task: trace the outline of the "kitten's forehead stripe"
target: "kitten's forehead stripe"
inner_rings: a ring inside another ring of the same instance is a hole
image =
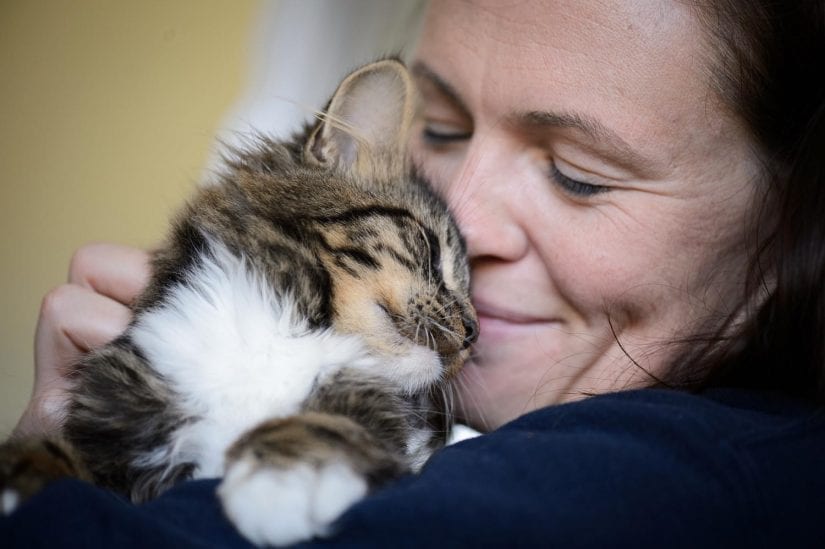
[[[333,252],[341,255],[371,269],[377,269],[381,267],[380,261],[370,255],[362,249],[350,247],[335,248]]]
[[[407,218],[414,219],[414,216],[408,211],[404,209],[376,205],[350,209],[340,214],[329,216],[321,216],[313,218],[320,223],[349,223],[364,217],[381,216],[392,218]]]
[[[390,256],[406,268],[410,270],[414,270],[417,266],[417,265],[412,258],[404,256],[394,250],[388,250]]]

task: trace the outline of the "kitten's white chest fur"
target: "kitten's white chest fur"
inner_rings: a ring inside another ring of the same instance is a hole
[[[180,396],[180,406],[186,415],[197,418],[175,431],[172,446],[156,450],[145,457],[146,464],[193,462],[197,464],[195,477],[221,476],[223,469],[223,457],[226,450],[241,434],[264,420],[294,414],[318,380],[346,366],[369,368],[375,360],[369,357],[358,337],[310,329],[293,314],[293,307],[288,299],[275,296],[261,275],[253,271],[247,263],[231,254],[222,244],[212,242],[210,254],[204,254],[200,263],[187,277],[187,284],[173,287],[163,306],[143,314],[131,333],[132,339],[153,366]]]

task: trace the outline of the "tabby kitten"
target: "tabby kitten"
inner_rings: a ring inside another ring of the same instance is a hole
[[[77,476],[129,495],[135,502],[151,498],[182,479],[223,476],[218,492],[227,515],[246,537],[257,544],[283,544],[323,534],[341,513],[370,489],[419,466],[443,443],[450,428],[445,383],[460,367],[478,328],[468,294],[468,274],[463,241],[442,201],[408,167],[404,151],[415,107],[411,76],[398,61],[384,60],[358,69],[341,83],[321,121],[303,137],[284,143],[263,139],[250,150],[233,154],[220,181],[202,188],[178,216],[167,243],[154,256],[151,282],[134,307],[135,318],[124,335],[84,359],[78,369],[61,440],[16,440],[0,448],[0,487],[6,513],[54,477]]]

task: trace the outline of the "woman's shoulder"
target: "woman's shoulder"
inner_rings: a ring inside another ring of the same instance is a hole
[[[578,432],[601,433],[610,437],[625,435],[640,437],[659,435],[666,441],[672,436],[685,437],[714,437],[718,443],[722,438],[727,443],[739,446],[801,434],[807,437],[816,429],[825,429],[825,408],[779,393],[733,388],[712,388],[699,393],[671,390],[647,389],[611,393],[587,398],[571,403],[547,407],[525,415],[501,428],[498,432],[507,433],[533,430],[550,436]]]
[[[423,535],[449,543],[556,543],[580,546],[612,546],[631,543],[635,546],[745,546],[825,539],[825,529],[818,515],[825,506],[825,471],[819,456],[825,455],[825,413],[818,408],[777,395],[722,389],[696,395],[673,391],[645,390],[609,394],[532,412],[491,433],[449,447],[436,454],[417,478],[408,479],[365,500],[345,517],[346,532],[372,531],[402,532],[412,540]]]
[[[694,394],[678,391],[648,389],[613,393],[589,398],[573,403],[548,407],[526,415],[473,442],[478,450],[506,455],[517,454],[522,446],[529,446],[557,459],[578,462],[585,455],[624,461],[625,472],[638,468],[640,474],[671,471],[682,476],[692,471],[709,477],[716,473],[730,482],[734,475],[741,475],[739,487],[749,482],[760,483],[764,492],[772,480],[780,480],[778,489],[788,489],[790,479],[801,473],[807,486],[819,482],[825,495],[825,467],[821,466],[820,456],[825,455],[825,408],[778,393],[729,388],[717,388]]]
[[[614,539],[638,539],[696,543],[760,544],[768,540],[786,543],[795,535],[801,541],[825,538],[825,530],[817,516],[825,506],[825,471],[821,456],[825,455],[825,409],[777,394],[734,389],[713,389],[700,394],[660,390],[639,390],[604,395],[534,411],[487,435],[444,449],[422,474],[480,483],[493,501],[508,500],[513,507],[537,519],[523,524],[535,526],[537,537],[542,528],[559,535],[559,540],[589,540],[594,545]],[[490,506],[489,515],[510,513]]]

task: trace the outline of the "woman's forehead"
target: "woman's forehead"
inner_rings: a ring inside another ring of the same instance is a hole
[[[522,101],[544,101],[548,96],[548,85],[554,93],[570,89],[574,95],[586,98],[589,89],[622,95],[642,97],[669,89],[691,90],[705,76],[703,35],[697,21],[683,4],[674,2],[572,0],[505,2],[447,0],[434,2],[428,12],[418,54],[431,62],[436,59],[448,65],[456,77],[485,85],[485,96],[503,95],[516,91]]]
[[[709,58],[705,44],[705,33],[689,8],[681,2],[656,0],[624,1],[567,0],[515,2],[446,0],[434,2],[430,7],[416,57],[451,86],[479,124],[486,116],[493,125],[527,112],[592,120],[646,155],[659,155],[664,163],[678,162],[680,156],[705,152],[688,150],[692,145],[715,149],[714,138],[725,131],[726,120],[719,114],[722,108],[709,84]],[[683,134],[693,127],[707,139],[698,141]]]

